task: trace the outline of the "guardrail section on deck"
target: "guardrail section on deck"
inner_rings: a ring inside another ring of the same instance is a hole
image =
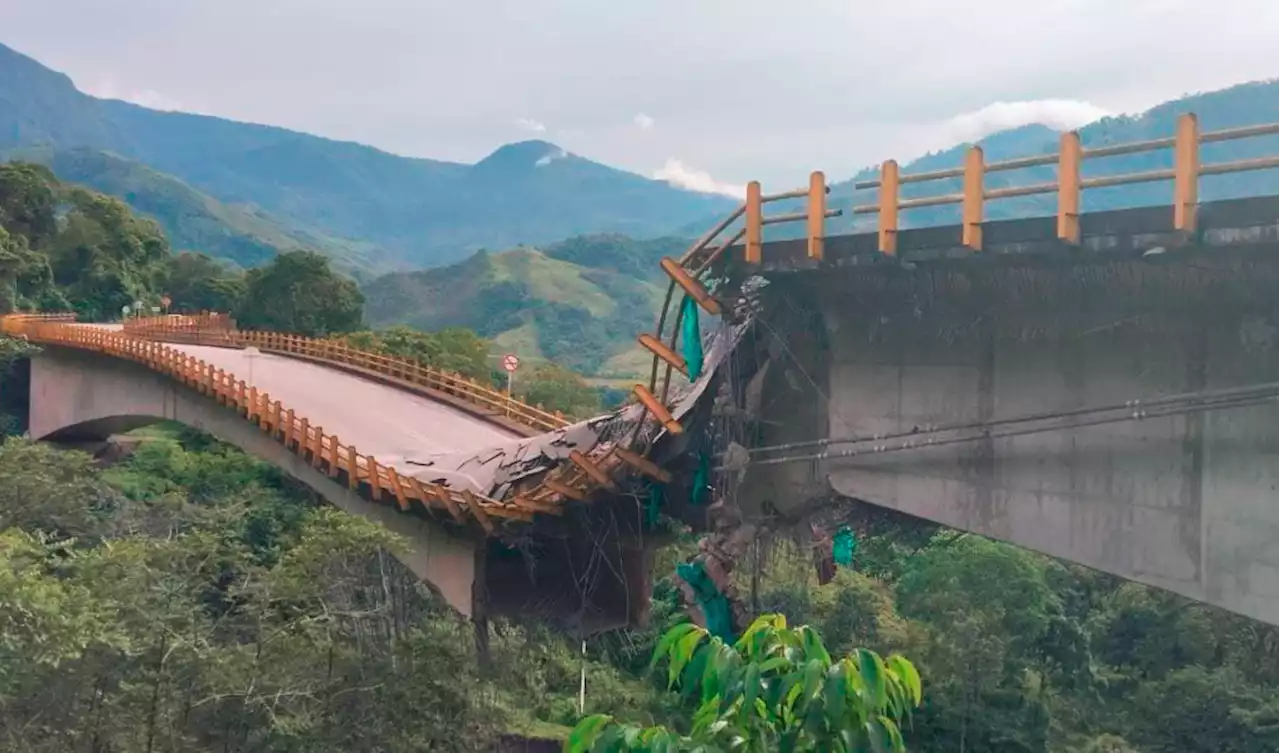
[[[84,349],[140,363],[172,378],[238,413],[315,468],[375,502],[394,501],[401,511],[409,511],[415,503],[430,511],[445,511],[459,524],[473,518],[488,534],[494,530],[496,520],[531,521],[534,512],[557,513],[557,507],[490,499],[466,489],[458,490],[441,484],[425,483],[378,462],[373,456],[360,454],[354,446],[342,443],[336,434],[326,434],[324,429],[234,375],[159,342],[96,327],[73,324],[74,314],[0,316],[0,332],[35,342]]]
[[[529,428],[532,435],[568,426],[571,422],[562,414],[530,405],[467,377],[424,366],[410,359],[383,355],[350,347],[341,342],[273,332],[236,329],[233,321],[224,314],[206,313],[193,315],[174,315],[126,320],[123,331],[133,336],[146,339],[222,347],[255,347],[264,352],[296,356],[341,366],[355,367],[455,397],[475,406]]]

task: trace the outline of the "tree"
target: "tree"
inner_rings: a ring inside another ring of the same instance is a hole
[[[70,189],[65,196],[71,207],[65,218],[65,226],[52,241],[50,255],[54,279],[83,319],[100,320],[118,315],[123,306],[138,301],[153,305],[158,302],[158,284],[162,280],[169,257],[169,245],[156,222],[133,215],[127,205],[116,199],[81,189]]]
[[[0,224],[0,313],[33,308],[49,310],[65,307],[67,302],[56,290],[53,283],[53,276],[47,256],[30,248],[26,236],[10,233]]]
[[[964,538],[931,546],[910,562],[896,588],[897,604],[903,615],[923,622],[928,627],[928,640],[917,657],[932,679],[931,690],[916,727],[922,743],[961,751],[998,751],[1002,753],[1027,753],[1046,750],[1050,719],[1043,697],[1026,689],[1026,671],[1044,666],[1041,647],[1061,606],[1046,581],[1044,559],[1024,550],[975,537]]]
[[[339,339],[354,348],[411,359],[423,365],[477,379],[488,380],[490,373],[487,362],[489,343],[471,330],[460,328],[450,328],[434,332],[422,332],[403,326],[396,326],[385,330],[354,332]]]
[[[665,659],[669,687],[679,687],[684,697],[697,705],[687,736],[660,726],[645,728],[618,723],[609,715],[593,715],[580,721],[564,747],[567,753],[609,753],[625,751],[719,751],[723,750],[842,753],[870,750],[906,750],[899,726],[922,701],[921,681],[912,663],[897,655],[885,660],[870,650],[857,649],[850,655],[833,661],[816,631],[806,625],[790,629],[782,615],[761,615],[732,646],[691,623],[671,628],[654,651],[654,665]]]
[[[573,417],[586,418],[599,414],[601,405],[599,392],[590,386],[572,371],[552,363],[546,363],[534,369],[532,373],[522,379],[518,375],[516,385],[522,399],[528,403],[541,405],[544,409],[562,412]]]
[[[56,216],[58,200],[56,191],[57,181],[46,167],[28,163],[0,164],[0,226],[6,229],[10,234],[24,238],[30,248],[42,247],[56,235],[58,229]]]
[[[204,254],[196,253],[183,253],[174,256],[170,262],[165,290],[171,300],[170,311],[182,313],[196,313],[204,311],[231,312],[238,307],[245,294],[245,282],[244,275],[233,271],[226,265]]]
[[[319,337],[352,331],[358,328],[362,320],[364,299],[355,282],[332,272],[327,257],[308,251],[294,251],[279,255],[267,266],[250,270],[246,276],[246,292],[236,315],[239,325],[247,329],[264,329]]]

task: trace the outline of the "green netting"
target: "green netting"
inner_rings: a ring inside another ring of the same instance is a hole
[[[848,526],[843,526],[835,535],[832,548],[833,558],[836,565],[845,567],[852,568],[857,548],[857,540]]]
[[[704,453],[700,453],[698,460],[698,465],[693,476],[690,500],[692,504],[697,505],[702,504],[709,485],[710,473],[710,457]]]
[[[682,354],[686,362],[690,380],[695,381],[700,377],[704,364],[704,360],[698,314],[698,306],[694,299],[686,295],[682,301],[681,339]]]
[[[663,491],[660,486],[651,482],[649,485],[649,498],[645,507],[646,519],[648,526],[652,527],[657,525],[661,511],[663,500]]]
[[[733,631],[730,605],[726,597],[720,593],[700,562],[680,564],[677,568],[678,576],[690,585],[706,618],[706,628],[711,634],[719,637],[726,642],[732,643],[735,639]]]

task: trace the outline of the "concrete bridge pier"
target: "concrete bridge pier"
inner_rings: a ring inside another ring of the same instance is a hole
[[[1277,621],[1277,409],[1275,402],[1014,435],[989,422],[1039,413],[1071,413],[1108,404],[1277,382],[1277,257],[1274,243],[1224,249],[1181,248],[1159,256],[1093,257],[1058,260],[971,259],[931,264],[772,275],[764,294],[766,318],[787,319],[787,349],[773,348],[761,426],[761,444],[865,438],[942,426],[987,425],[987,435],[952,444],[874,453],[894,443],[873,441],[780,451],[781,464],[751,466],[742,503],[749,510],[767,499],[785,511],[829,491],[936,522],[1003,540],[1177,593],[1276,625]]]

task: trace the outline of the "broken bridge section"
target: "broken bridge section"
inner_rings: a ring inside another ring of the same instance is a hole
[[[798,513],[808,501],[835,494],[998,539],[1188,596],[1268,623],[1277,623],[1277,202],[1272,198],[1202,206],[1199,237],[1177,234],[1168,227],[1168,210],[1132,210],[1093,217],[1080,247],[1068,247],[1054,238],[1052,225],[1036,219],[986,225],[987,247],[979,254],[960,246],[960,227],[902,232],[897,260],[871,259],[876,236],[827,239],[828,262],[818,271],[784,241],[758,270],[769,281],[759,294],[756,443],[737,496],[747,518],[772,506]]]

